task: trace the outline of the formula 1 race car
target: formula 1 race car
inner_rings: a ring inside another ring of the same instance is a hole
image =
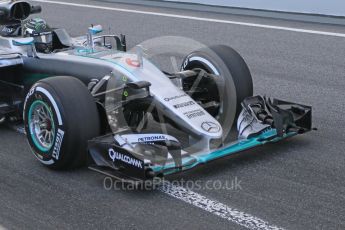
[[[91,169],[127,181],[143,181],[187,170],[204,163],[267,143],[274,142],[311,130],[311,107],[290,102],[253,95],[253,85],[251,75],[247,65],[241,56],[230,47],[219,45],[202,48],[189,53],[183,58],[180,70],[173,72],[163,71],[146,58],[142,48],[138,47],[135,52],[127,52],[126,39],[124,35],[98,35],[102,30],[102,26],[90,26],[86,35],[72,39],[64,29],[50,28],[42,18],[27,19],[32,14],[41,12],[41,7],[32,5],[24,1],[1,1],[0,6],[0,23],[2,27],[0,33],[0,120],[1,124],[16,125],[23,123],[28,142],[36,158],[49,168],[58,169],[74,168],[87,164]]]

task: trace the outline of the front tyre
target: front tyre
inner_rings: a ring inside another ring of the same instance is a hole
[[[37,82],[31,89],[27,95],[24,107],[24,123],[28,141],[34,154],[39,161],[50,168],[57,169],[74,168],[82,165],[86,162],[87,150],[87,141],[99,135],[100,133],[100,120],[95,101],[86,87],[80,80],[72,77],[52,77]]]
[[[253,81],[248,66],[240,54],[230,47],[222,45],[216,45],[210,47],[201,49],[190,54],[184,59],[181,70],[203,70],[210,74],[214,75],[214,78],[207,79],[203,79],[198,76],[194,78],[188,78],[183,81],[183,90],[191,96],[196,101],[202,105],[208,113],[214,117],[222,125],[223,131],[223,140],[227,138],[234,123],[242,109],[241,103],[244,99],[253,95]]]

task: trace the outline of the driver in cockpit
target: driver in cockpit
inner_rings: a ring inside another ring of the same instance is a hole
[[[33,37],[36,50],[41,53],[48,53],[52,52],[53,48],[53,37],[52,30],[45,20],[38,18],[33,18],[26,21],[22,23],[4,26],[0,31],[0,35],[4,37]]]

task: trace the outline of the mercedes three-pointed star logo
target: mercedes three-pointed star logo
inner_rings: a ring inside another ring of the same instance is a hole
[[[203,130],[205,130],[207,132],[212,133],[216,133],[220,131],[220,126],[217,124],[213,122],[203,122],[201,126]]]

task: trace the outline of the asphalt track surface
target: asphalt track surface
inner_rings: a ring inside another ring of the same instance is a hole
[[[241,189],[219,190],[209,189],[195,190],[196,193],[262,219],[273,225],[286,229],[345,229],[345,223],[345,118],[345,82],[344,78],[345,62],[345,38],[280,30],[158,16],[51,4],[42,4],[44,8],[43,16],[55,27],[65,27],[73,36],[84,34],[88,26],[92,23],[111,27],[114,32],[127,34],[129,47],[147,39],[165,35],[173,35],[189,37],[207,44],[224,44],[232,46],[240,52],[248,63],[254,79],[255,94],[263,94],[288,100],[313,105],[314,111],[313,115],[314,125],[319,130],[289,140],[255,149],[227,159],[223,159],[171,179],[181,179],[200,182],[203,186],[209,181],[219,180],[224,183],[237,179],[241,181]],[[57,172],[46,169],[34,159],[28,147],[24,136],[3,127],[0,131],[0,228],[17,229],[160,229],[244,229],[244,227],[168,195],[160,191],[146,191],[106,190],[103,186],[104,176],[92,172],[86,169],[64,172]],[[79,3],[194,16],[298,28],[343,33],[345,29],[337,26],[273,20],[251,17],[205,13],[90,1],[79,1]]]

